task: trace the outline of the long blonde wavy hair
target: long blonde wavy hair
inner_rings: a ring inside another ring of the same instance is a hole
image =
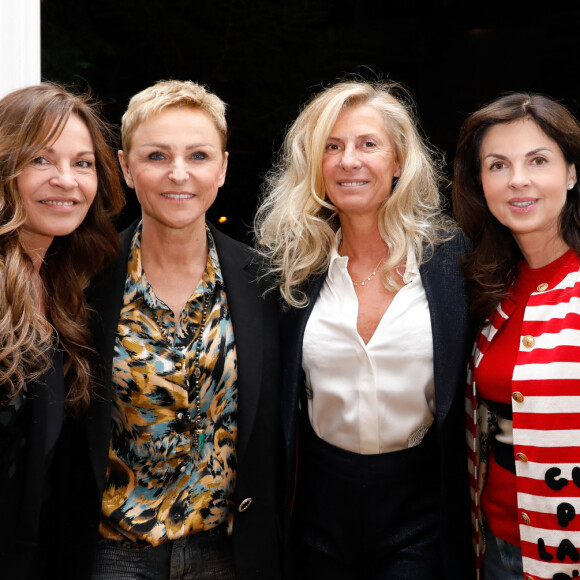
[[[120,212],[124,199],[115,157],[109,145],[112,136],[108,127],[100,118],[87,96],[77,96],[54,84],[47,83],[14,91],[0,100],[0,404],[5,404],[15,398],[30,382],[39,378],[49,367],[49,353],[53,343],[53,328],[58,334],[58,343],[64,352],[64,366],[67,379],[66,410],[77,414],[88,406],[92,382],[90,361],[93,355],[84,292],[93,274],[114,258],[118,249],[118,238],[111,219]],[[69,118],[74,113],[85,123],[93,141],[98,181],[97,194],[82,224],[71,234],[55,238],[47,252],[40,270],[46,317],[37,310],[35,298],[37,294],[33,263],[21,241],[22,226],[26,221],[26,210],[18,191],[17,179],[24,168],[59,136]]]
[[[382,114],[401,172],[388,198],[383,202],[378,215],[380,235],[387,245],[389,254],[381,270],[382,281],[388,289],[395,291],[401,287],[400,277],[396,275],[397,268],[404,264],[409,248],[413,251],[419,264],[431,254],[424,251],[425,244],[432,250],[433,246],[452,225],[442,212],[439,186],[442,179],[440,171],[441,162],[420,136],[411,97],[398,83],[349,81],[336,84],[322,91],[307,104],[287,133],[278,161],[266,177],[263,196],[255,217],[255,233],[258,248],[269,265],[269,271],[287,304],[294,307],[302,307],[309,302],[303,287],[309,276],[322,273],[328,268],[330,251],[340,224],[336,209],[327,197],[322,174],[322,161],[327,139],[340,113],[346,108],[364,105],[372,106]]]

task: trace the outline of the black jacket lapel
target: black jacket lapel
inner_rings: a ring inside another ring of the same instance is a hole
[[[238,366],[238,439],[237,446],[238,460],[242,460],[253,426],[262,383],[263,331],[263,308],[258,280],[257,268],[253,268],[252,255],[246,246],[222,234],[210,225],[216,246],[233,324]]]

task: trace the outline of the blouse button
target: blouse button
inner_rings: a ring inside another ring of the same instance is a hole
[[[530,525],[531,521],[528,515],[524,512],[522,512],[521,515],[523,521],[526,525]]]
[[[532,348],[535,344],[535,340],[533,336],[531,335],[527,335],[525,336],[524,336],[522,341],[524,346],[528,348]]]
[[[519,392],[514,392],[512,395],[513,400],[519,403],[523,403],[525,399],[523,395]]]
[[[526,580],[536,580],[531,575],[527,574],[526,573],[524,577],[525,579]]]
[[[516,453],[516,456],[515,454],[516,459],[525,463],[529,461],[528,460],[527,456],[523,453]]]
[[[537,291],[539,292],[543,292],[548,289],[548,283],[542,283],[537,286]]]
[[[184,514],[181,510],[177,509],[174,512],[172,508],[172,512],[170,514],[170,518],[172,522],[176,524],[181,522],[184,518]]]

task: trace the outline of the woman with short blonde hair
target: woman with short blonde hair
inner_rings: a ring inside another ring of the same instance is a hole
[[[103,402],[94,401],[92,422],[87,424],[93,448],[97,489],[90,509],[92,532],[100,532],[92,580],[113,578],[248,579],[278,580],[282,576],[279,539],[279,479],[280,443],[279,391],[280,377],[276,302],[273,295],[266,296],[254,252],[205,221],[207,213],[225,180],[229,155],[226,149],[225,103],[204,87],[190,81],[161,81],[132,97],[123,119],[123,148],[118,155],[127,185],[134,190],[141,206],[141,218],[121,233],[121,248],[114,266],[105,271],[90,291],[91,303],[97,312],[103,339],[98,343],[109,374],[103,393]]]

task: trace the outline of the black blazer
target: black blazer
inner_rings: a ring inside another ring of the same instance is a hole
[[[277,305],[272,294],[264,298],[255,256],[247,246],[232,239],[210,226],[219,258],[233,324],[237,355],[238,377],[238,432],[237,453],[238,467],[234,499],[236,507],[233,526],[233,545],[236,576],[240,580],[252,578],[275,580],[281,577],[280,477],[283,448],[280,424],[280,374]],[[111,430],[111,384],[110,375],[114,353],[115,336],[122,304],[131,239],[135,228],[135,224],[121,234],[121,249],[115,263],[92,283],[89,293],[89,302],[96,312],[94,328],[95,344],[103,360],[104,377],[82,429],[68,438],[76,441],[77,454],[83,452],[78,446],[86,445],[89,451],[76,478],[76,487],[91,485],[89,491],[78,493],[79,506],[76,516],[83,524],[77,535],[79,553],[72,558],[83,568],[83,574],[72,575],[72,564],[69,578],[80,578],[90,573],[94,545],[97,540],[102,495],[104,490]]]
[[[45,473],[45,465],[50,461],[45,454],[45,443],[48,409],[48,397],[46,384],[33,383],[27,387],[27,395],[19,395],[12,404],[0,408],[0,511],[2,522],[0,529],[0,578],[24,580],[49,577],[49,573],[44,575],[43,568],[50,566],[49,556],[53,553],[56,557],[61,551],[57,536],[52,535],[49,528],[40,529],[41,515],[44,523],[49,525],[55,515],[56,498],[50,493],[50,502],[46,504],[44,495],[49,492],[49,480],[53,490],[60,485],[62,476],[57,470]],[[59,447],[58,442],[53,453],[58,454]]]
[[[469,318],[466,285],[459,269],[459,257],[467,252],[466,239],[460,233],[451,240],[438,245],[430,259],[419,267],[429,306],[433,337],[436,413],[435,422],[438,438],[440,465],[442,559],[444,563],[446,580],[468,580],[475,577],[475,563],[471,541],[469,492],[464,407],[467,361],[473,342],[475,329]],[[283,406],[283,423],[286,451],[285,481],[290,482],[285,495],[286,558],[290,554],[288,523],[293,499],[296,463],[296,436],[298,421],[300,392],[304,385],[304,376],[302,368],[302,344],[306,324],[323,284],[326,274],[310,279],[307,291],[309,303],[305,308],[292,310],[282,315],[282,350],[284,359]],[[425,480],[427,486],[431,475],[426,473]]]

